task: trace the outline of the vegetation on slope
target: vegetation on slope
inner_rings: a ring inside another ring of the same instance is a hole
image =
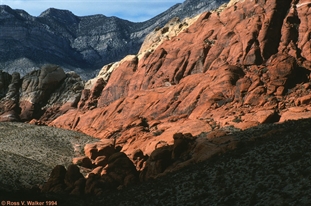
[[[44,183],[47,179],[51,170],[57,165],[70,165],[73,157],[81,155],[85,144],[97,140],[81,133],[44,126],[40,127],[23,123],[2,123],[1,121],[0,126],[0,190],[16,190],[24,188],[28,188]]]

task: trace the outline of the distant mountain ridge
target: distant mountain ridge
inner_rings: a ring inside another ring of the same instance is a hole
[[[128,54],[137,54],[145,36],[155,28],[162,26],[174,17],[184,18],[198,14],[205,10],[211,10],[228,1],[226,0],[208,0],[204,1],[188,0],[181,4],[177,4],[166,11],[149,20],[144,22],[136,23],[114,17],[107,17],[103,15],[96,15],[79,17],[67,10],[62,10],[51,8],[43,12],[37,17],[32,16],[22,10],[14,10],[9,7],[4,5],[0,6],[0,69],[12,73],[16,71],[23,75],[46,64],[58,64],[66,70],[74,70],[86,79],[94,75],[94,71],[111,62],[118,61]]]

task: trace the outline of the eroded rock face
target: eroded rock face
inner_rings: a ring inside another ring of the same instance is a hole
[[[1,91],[0,104],[1,102],[0,111],[0,121],[18,121],[19,119],[20,108],[19,107],[19,90],[21,82],[19,73],[14,73],[11,75],[1,71],[0,76],[0,85]]]
[[[84,87],[84,82],[80,77],[80,76],[73,72],[68,72],[70,73],[66,73],[66,77],[54,88],[53,93],[49,95],[49,97],[47,101],[42,109],[43,110],[42,115],[39,120],[35,122],[40,123],[47,124],[50,120],[55,118],[67,112],[68,110],[77,108],[78,103],[81,98],[81,93]]]
[[[42,119],[41,123],[46,124],[51,119],[53,119],[66,112],[71,108],[76,108],[81,96],[81,92],[84,87],[84,83],[78,75],[72,72],[66,74],[63,69],[55,65],[46,65],[39,70],[36,70],[28,74],[21,78],[19,73],[14,73],[10,75],[1,71],[1,92],[0,121],[29,121],[33,119]]]
[[[22,83],[21,90],[21,97],[20,101],[21,109],[21,116],[20,114],[21,119],[25,121],[30,120],[34,118],[39,118],[42,114],[41,108],[48,99],[53,91],[58,85],[66,76],[65,72],[60,68],[56,66],[47,66],[39,70],[30,73],[24,76]]]
[[[102,141],[94,143],[86,144],[84,148],[85,154],[89,159],[94,160],[98,158],[100,156],[105,156],[108,158],[113,154],[116,152],[115,147],[114,140],[112,139],[103,139]]]
[[[310,82],[310,72],[308,56],[304,50],[307,43],[304,37],[308,34],[307,19],[303,16],[308,13],[302,1],[285,1],[271,0],[267,1],[241,1],[231,2],[228,7],[215,12],[206,12],[201,15],[183,29],[176,25],[182,24],[175,19],[170,27],[161,28],[155,32],[172,34],[172,28],[176,28],[178,32],[174,35],[170,35],[150,50],[143,48],[138,56],[129,56],[116,64],[109,74],[106,85],[97,87],[94,80],[91,87],[83,92],[83,97],[80,102],[80,109],[70,111],[56,119],[52,120],[50,125],[60,127],[78,130],[99,138],[116,138],[116,143],[123,147],[122,151],[131,154],[139,148],[145,154],[150,155],[160,140],[171,146],[174,141],[173,134],[177,132],[188,133],[195,135],[226,126],[232,126],[243,129],[264,123],[278,122],[287,108],[295,106],[295,99],[309,94],[311,88],[303,85]],[[93,101],[97,102],[91,109],[82,105]],[[101,91],[101,95],[91,98],[93,90]],[[145,45],[153,45],[148,38]]]
[[[192,156],[194,149],[198,142],[196,141],[197,137],[193,137],[190,133],[182,134],[184,133],[175,133],[173,136],[174,141],[172,145],[160,145],[151,153],[149,158],[146,158],[144,166],[142,170],[140,170],[140,180],[143,181],[149,180],[165,174],[168,172],[173,170],[173,168],[177,168],[182,167],[183,164],[188,161],[194,161]],[[144,157],[141,153],[139,156]],[[142,159],[144,158],[139,158]],[[135,159],[134,160],[135,163]]]

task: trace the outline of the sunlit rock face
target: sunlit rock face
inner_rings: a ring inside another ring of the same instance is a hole
[[[269,0],[271,1],[232,1],[229,5],[214,12],[205,12],[190,23],[176,19],[164,26],[150,33],[138,55],[128,56],[116,64],[105,67],[100,75],[88,84],[79,103],[80,107],[48,122],[52,126],[62,127],[81,131],[99,138],[116,138],[117,144],[123,145],[123,151],[130,153],[137,148],[148,154],[152,152],[159,141],[164,141],[171,146],[173,142],[173,135],[177,132],[196,134],[230,126],[241,129],[245,129],[260,124],[310,117],[310,61],[306,46],[309,42],[305,37],[308,33],[307,21],[308,7],[302,2]],[[91,95],[94,91],[98,95]]]

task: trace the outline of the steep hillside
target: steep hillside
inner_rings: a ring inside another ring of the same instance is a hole
[[[99,69],[104,65],[119,60],[128,54],[133,54],[137,53],[145,36],[155,28],[163,26],[168,20],[176,16],[182,18],[196,14],[204,10],[214,9],[227,0],[208,0],[203,2],[191,0],[176,5],[159,15],[145,22],[136,23],[114,17],[107,17],[103,15],[98,15],[79,17],[67,10],[49,9],[45,11],[38,17],[34,17],[22,10],[14,10],[7,6],[0,6],[0,69],[10,73],[18,72],[22,75],[39,68],[46,63],[59,65],[66,70],[72,70],[77,72],[85,79],[94,76],[94,71]]]

